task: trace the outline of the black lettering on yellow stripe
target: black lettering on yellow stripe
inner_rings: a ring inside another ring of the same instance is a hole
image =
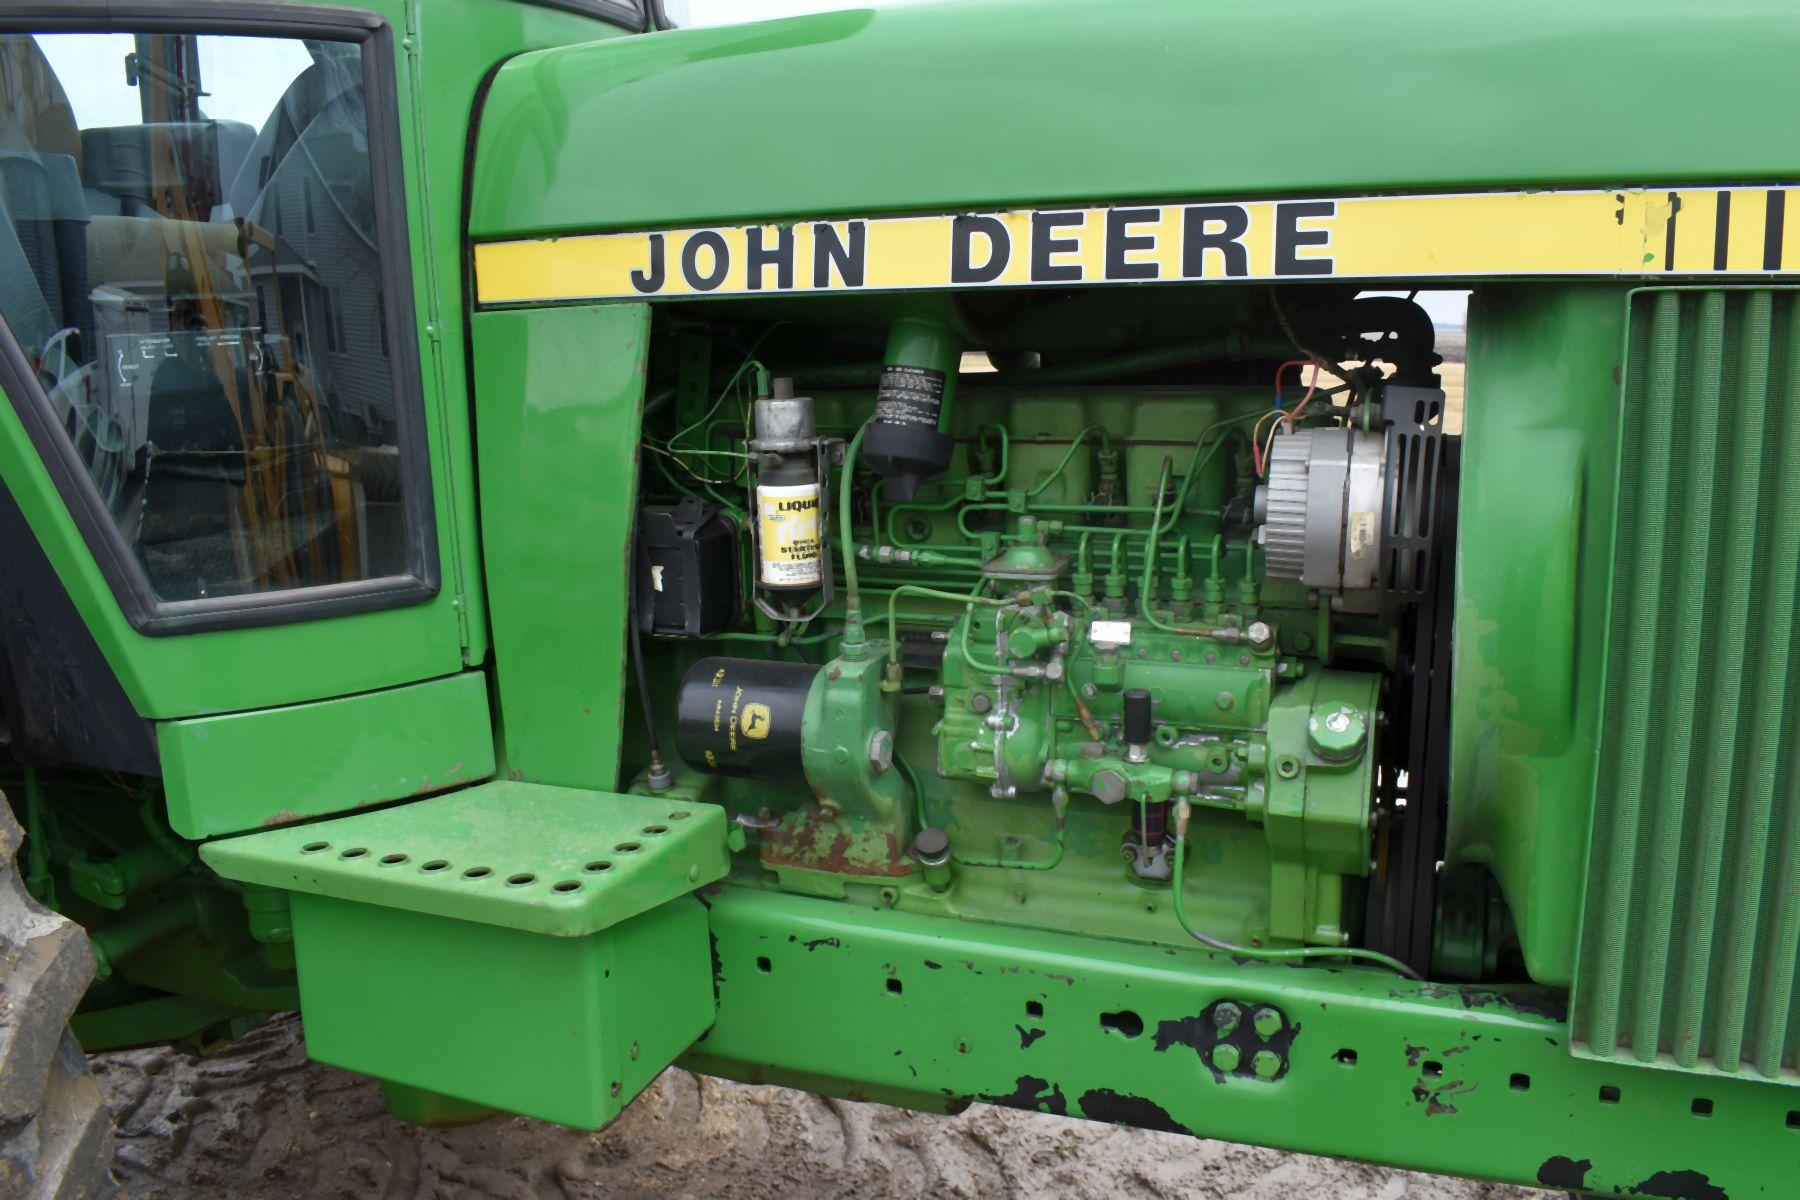
[[[1770,189],[1766,194],[1766,202],[1763,259],[1763,271],[1776,272],[1781,269],[1784,231],[1785,191],[1781,189]]]
[[[1080,248],[1079,238],[1055,236],[1057,230],[1082,226],[1085,216],[1079,212],[1035,212],[1031,213],[1030,279],[1035,282],[1081,282],[1083,273],[1080,263],[1055,263],[1054,257],[1078,252]]]
[[[1666,224],[1664,266],[1664,271],[1673,271],[1675,264],[1676,234],[1677,218],[1682,204],[1680,196],[1675,192],[1668,192],[1669,210]]]
[[[665,247],[665,235],[653,232],[648,238],[649,262],[646,269],[630,271],[629,278],[634,289],[641,294],[652,294],[661,290],[666,280]]]
[[[1302,258],[1298,252],[1305,247],[1329,247],[1331,240],[1330,229],[1300,228],[1301,220],[1334,217],[1335,201],[1312,201],[1308,202],[1283,202],[1276,205],[1273,268],[1275,276],[1330,275],[1334,269],[1334,261],[1330,256],[1312,255]]]
[[[690,235],[684,245],[682,253],[682,272],[687,285],[695,291],[712,291],[720,286],[729,271],[729,249],[722,234],[713,230],[702,230]],[[699,254],[702,249],[710,250],[710,269],[703,274],[699,268]]]
[[[776,230],[776,245],[770,249],[764,245],[765,227],[753,226],[748,229],[746,256],[747,286],[749,290],[762,290],[764,269],[772,264],[777,270],[777,289],[792,290],[794,279],[794,233],[792,227],[781,227]]]
[[[1107,280],[1145,280],[1158,278],[1159,266],[1158,261],[1130,261],[1128,255],[1138,251],[1154,254],[1157,238],[1154,233],[1132,234],[1131,226],[1156,220],[1161,210],[1154,208],[1113,208],[1106,212],[1104,276]]]
[[[814,224],[814,254],[813,287],[820,289],[829,288],[833,269],[845,287],[860,287],[864,285],[867,246],[866,223],[860,219],[848,222],[848,246],[840,237],[836,227],[827,223]]]
[[[958,215],[953,219],[950,279],[955,284],[972,284],[993,282],[1001,276],[1009,263],[1011,250],[1010,234],[1002,221],[991,216]],[[978,236],[986,240],[986,257],[981,265],[975,266],[973,242]]]
[[[1239,205],[1222,204],[1190,206],[1183,210],[1182,274],[1186,278],[1208,277],[1206,251],[1217,251],[1223,261],[1223,276],[1242,277],[1249,274],[1248,253],[1241,240],[1248,231],[1250,221],[1246,209]]]
[[[1721,190],[1716,193],[1717,201],[1715,220],[1713,266],[1713,271],[1726,271],[1728,262],[1731,192]]]

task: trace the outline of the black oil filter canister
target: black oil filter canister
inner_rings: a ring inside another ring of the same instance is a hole
[[[960,344],[952,329],[935,322],[909,317],[896,320],[891,328],[872,421],[864,438],[862,461],[886,482],[885,497],[900,504],[913,501],[920,485],[940,477],[949,468],[956,441],[944,431],[961,357]]]
[[[802,779],[801,728],[806,700],[820,666],[811,664],[709,656],[696,662],[684,676],[678,692],[675,735],[676,751],[687,765],[702,772],[736,777]]]

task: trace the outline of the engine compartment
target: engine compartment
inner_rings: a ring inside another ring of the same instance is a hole
[[[875,302],[715,302],[657,309],[645,414],[631,632],[643,745],[631,790],[722,804],[734,817],[735,882],[867,904],[1281,961],[1363,960],[1417,976],[1492,973],[1504,922],[1459,915],[1449,944],[1434,947],[1445,769],[1456,435],[1449,431],[1429,316],[1410,300],[1327,287],[1227,290],[1175,300],[1132,290],[1015,293],[999,303],[936,295]]]

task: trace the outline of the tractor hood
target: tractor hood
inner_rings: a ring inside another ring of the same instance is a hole
[[[1788,115],[1800,109],[1800,23],[1783,0],[1693,5],[1690,0],[1518,0],[1452,5],[1433,0],[971,0],[963,3],[852,11],[726,28],[666,32],[523,54],[497,72],[482,113],[471,199],[470,234],[478,239],[793,216],[998,207],[1102,199],[1588,184],[1613,185],[1790,179],[1800,170],[1800,137]]]

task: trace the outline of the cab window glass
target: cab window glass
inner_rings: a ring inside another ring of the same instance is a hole
[[[383,294],[361,46],[328,41],[216,35],[0,34],[0,314],[32,364],[61,426],[161,602],[233,596],[405,575],[411,568],[386,315],[395,298]]]

